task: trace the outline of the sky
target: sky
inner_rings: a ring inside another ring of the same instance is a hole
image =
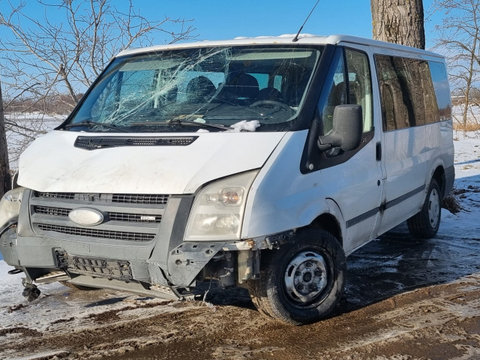
[[[275,35],[296,33],[317,0],[244,0],[240,1],[210,0],[199,1],[185,0],[155,2],[147,0],[133,0],[134,5],[147,14],[153,14],[157,13],[159,17],[167,16],[175,18],[193,19],[192,25],[196,27],[199,40],[218,40],[229,39],[239,36]],[[370,0],[321,0],[305,26],[303,32],[317,35],[344,34],[372,38],[372,26]],[[425,21],[427,42],[427,48],[434,46],[435,30],[435,24],[441,21],[439,14],[430,15],[433,10],[433,0],[424,0]]]
[[[239,1],[223,0],[162,0],[158,1],[146,0],[132,0],[134,8],[143,15],[152,20],[159,20],[165,17],[187,19],[192,20],[191,25],[196,28],[197,40],[218,40],[231,39],[238,36],[252,37],[262,35],[275,35],[296,33],[317,0],[243,0]],[[344,34],[370,38],[372,33],[370,6],[370,0],[321,0],[304,28],[303,32],[317,35]],[[429,15],[433,9],[433,0],[424,0],[424,5],[426,24],[427,49],[434,45],[435,34],[434,27],[441,19],[439,14]],[[0,0],[0,12],[5,13],[10,4],[19,4],[21,0]],[[153,41],[158,44],[164,44],[167,40],[166,35],[158,34]],[[27,1],[27,7],[32,15],[39,15],[39,9]],[[126,9],[128,2],[124,0],[117,0],[111,3],[118,7]],[[50,15],[52,21],[59,20],[62,15],[61,11]]]

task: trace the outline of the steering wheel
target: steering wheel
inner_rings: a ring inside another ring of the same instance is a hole
[[[249,106],[252,107],[262,107],[279,108],[285,111],[287,111],[291,112],[293,110],[288,105],[282,102],[273,100],[258,100],[260,101],[256,101]]]

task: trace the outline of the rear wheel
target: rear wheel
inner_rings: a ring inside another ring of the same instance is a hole
[[[432,179],[424,204],[420,212],[407,220],[409,230],[412,235],[421,238],[431,238],[435,236],[439,228],[441,217],[441,204],[442,200],[440,187],[435,179]]]
[[[265,260],[262,264],[261,279],[250,282],[249,287],[252,300],[261,313],[291,324],[302,324],[314,322],[326,317],[330,314],[342,297],[346,267],[345,256],[343,250],[335,237],[326,231],[318,229],[309,229],[299,233],[292,243],[287,244],[265,256]]]

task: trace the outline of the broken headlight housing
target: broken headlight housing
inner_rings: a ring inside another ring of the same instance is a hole
[[[7,192],[3,197],[0,202],[0,232],[14,219],[18,217],[20,210],[23,195],[25,188],[19,187],[14,189]]]
[[[239,240],[246,200],[251,185],[259,171],[251,171],[212,182],[200,190],[194,201],[187,224],[185,236],[185,241],[204,241],[227,240]]]

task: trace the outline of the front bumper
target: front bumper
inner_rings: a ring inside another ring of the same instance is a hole
[[[250,241],[183,242],[184,231],[194,196],[169,196],[168,201],[161,204],[138,204],[112,203],[113,194],[47,194],[26,190],[18,219],[18,226],[12,226],[0,237],[0,249],[7,263],[26,272],[28,277],[33,281],[44,278],[53,272],[60,270],[69,276],[72,282],[79,281],[84,286],[118,288],[118,282],[141,284],[149,288],[168,288],[176,290],[192,287],[210,262],[217,261],[224,253],[233,251],[252,250],[256,244]],[[107,214],[105,223],[92,227],[80,226],[69,219],[68,212],[72,209],[85,206],[97,209]],[[138,213],[145,214],[147,220],[157,216],[162,219],[153,224],[138,222]]]

